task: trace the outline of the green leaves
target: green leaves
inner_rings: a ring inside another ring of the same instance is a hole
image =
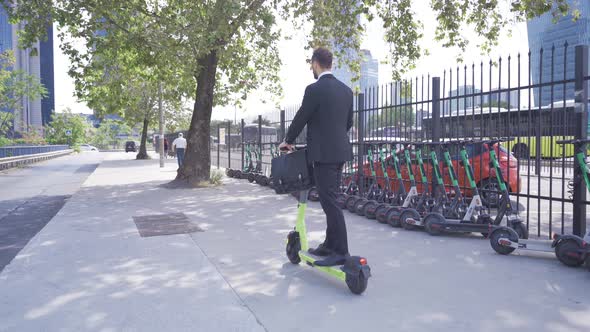
[[[71,114],[71,110],[67,109],[62,113],[54,113],[52,116],[52,121],[45,129],[45,136],[48,143],[53,144],[66,144],[77,145],[87,143],[88,138],[95,135],[91,135],[94,129],[87,121],[85,117],[78,115]],[[67,130],[71,131],[71,135],[66,135]]]
[[[0,54],[0,110],[10,110],[14,112],[19,112],[22,108],[22,99],[27,98],[35,100],[46,96],[47,91],[37,77],[27,74],[23,71],[13,69],[15,64],[15,59],[12,51],[6,51]],[[12,123],[13,115],[8,121],[9,113],[0,111],[0,135],[5,136],[9,134]]]

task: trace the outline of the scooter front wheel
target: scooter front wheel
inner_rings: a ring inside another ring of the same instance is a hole
[[[354,196],[349,196],[347,200],[346,201],[345,205],[347,209],[351,212],[354,212],[354,208],[357,200],[361,198]]]
[[[366,218],[371,219],[375,219],[376,217],[376,210],[378,206],[378,203],[374,201],[370,201],[366,203],[363,208],[363,214]]]
[[[348,195],[344,193],[339,193],[336,200],[337,205],[342,209],[346,209],[346,202],[348,198]]]
[[[387,204],[383,203],[383,204],[378,205],[375,211],[376,218],[379,223],[387,224],[387,220],[386,215],[388,210],[391,206]]]
[[[500,239],[504,238],[514,242],[518,243],[518,235],[513,230],[506,228],[502,227],[493,231],[490,236],[490,244],[493,249],[499,254],[503,255],[507,255],[513,252],[515,248],[508,246],[503,245],[500,243]]]
[[[390,226],[398,228],[401,227],[399,220],[400,207],[392,207],[387,211],[386,216],[386,221]]]
[[[299,233],[295,231],[291,231],[288,235],[287,243],[286,248],[286,253],[289,260],[292,264],[298,264],[302,261],[299,255],[299,251],[301,250],[301,245],[300,240]]]
[[[365,198],[363,198],[356,201],[354,207],[353,212],[357,214],[358,215],[363,216],[364,210],[363,210],[365,205],[369,202],[369,200]]]
[[[446,221],[445,217],[440,214],[436,213],[432,213],[428,215],[424,218],[425,231],[426,230],[430,235],[434,236],[439,235],[443,232],[443,226],[446,222]]]
[[[401,214],[399,218],[399,221],[402,227],[406,230],[415,230],[417,225],[409,223],[406,221],[411,218],[411,219],[419,221],[421,220],[421,217],[419,213],[414,209],[405,209]]]

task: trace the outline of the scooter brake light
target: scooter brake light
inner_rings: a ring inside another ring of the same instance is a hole
[[[501,245],[505,246],[509,246],[511,245],[511,241],[505,239],[501,239],[497,242]]]
[[[362,266],[367,265],[367,262],[366,258],[360,258],[359,262]]]

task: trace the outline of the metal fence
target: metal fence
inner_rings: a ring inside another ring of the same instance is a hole
[[[0,158],[11,157],[44,153],[66,150],[69,149],[69,145],[43,145],[41,146],[12,146],[0,147]]]
[[[586,190],[578,169],[573,166],[573,147],[557,144],[558,140],[587,137],[590,126],[588,122],[588,46],[570,47],[567,43],[548,50],[541,50],[447,69],[437,75],[427,75],[367,89],[357,96],[354,107],[355,121],[349,135],[355,151],[355,165],[344,170],[346,174],[358,173],[361,183],[368,175],[365,168],[356,165],[367,165],[367,149],[383,142],[474,140],[469,149],[471,161],[475,166],[475,178],[484,198],[489,202],[498,199],[500,193],[492,169],[486,165],[488,146],[476,142],[495,137],[509,138],[498,150],[504,156],[501,160],[503,175],[532,236],[547,237],[553,232],[583,234],[586,227]],[[259,116],[258,137],[246,140],[243,134],[244,122],[239,136],[241,148],[226,148],[222,143],[212,148],[212,163],[221,167],[243,168],[245,146],[249,143],[263,152],[259,158],[263,171],[270,171],[269,141],[262,140],[262,124]],[[278,112],[272,118],[270,126],[276,129],[276,144],[282,140],[298,108],[292,107]],[[459,183],[466,183],[464,170],[458,166]],[[306,133],[302,133],[296,141],[304,142]],[[454,160],[459,164],[458,151],[454,150]],[[450,184],[448,177],[444,183]]]

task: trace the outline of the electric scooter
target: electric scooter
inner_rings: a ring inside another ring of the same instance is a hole
[[[289,260],[293,264],[299,264],[302,260],[308,265],[336,278],[345,282],[351,292],[355,294],[362,294],[366,289],[368,284],[368,280],[371,275],[371,271],[366,258],[358,256],[351,256],[347,257],[346,262],[341,266],[333,266],[327,267],[315,265],[316,261],[322,260],[322,257],[317,257],[308,253],[309,246],[308,244],[305,218],[308,196],[308,190],[302,190],[299,194],[297,221],[294,230],[289,233],[287,237],[286,254]],[[296,149],[302,149],[298,145]]]
[[[384,189],[380,191],[378,195],[374,199],[369,201],[364,205],[362,214],[369,219],[376,219],[376,211],[379,206],[383,204],[388,204],[393,197],[391,189],[391,184],[388,176],[387,169],[386,165],[387,161],[385,156],[386,152],[383,144],[379,144],[379,160],[384,182]]]
[[[442,173],[438,159],[436,150],[436,146],[441,146],[443,143],[435,142],[425,142],[421,145],[431,146],[430,154],[430,158],[432,169],[432,173],[435,183],[431,196],[434,200],[434,204],[430,208],[430,210],[419,210],[410,208],[403,211],[400,217],[400,223],[406,230],[412,230],[418,227],[423,227],[423,217],[430,212],[437,212],[442,213],[445,211],[450,211],[450,208],[455,202],[449,198],[446,190]],[[458,183],[453,179],[456,179],[453,166],[449,156],[445,155],[445,160],[448,160],[450,177],[456,186],[454,189],[460,193]],[[458,203],[460,196],[456,196],[455,199]],[[423,185],[425,185],[423,178]]]
[[[466,147],[466,143],[471,143],[474,141],[458,141],[460,148],[460,154],[462,163],[473,194],[471,201],[464,214],[457,218],[450,218],[438,212],[431,212],[424,217],[424,226],[427,232],[431,235],[439,235],[445,232],[458,232],[462,233],[477,232],[482,233],[485,237],[491,230],[492,220],[482,202],[477,186],[475,182]],[[453,183],[455,190],[455,195],[460,197],[463,202],[463,197],[455,175],[454,176]],[[452,163],[448,164],[450,174],[455,172],[452,168]],[[445,159],[448,158],[448,148],[445,144]]]
[[[366,192],[362,197],[352,196],[347,199],[346,206],[349,211],[357,214],[362,216],[362,209],[367,202],[376,198],[380,193],[380,189],[377,180],[376,173],[374,168],[372,147],[369,147],[368,152],[368,160],[369,166],[371,173],[371,177],[373,180],[371,184]],[[361,165],[359,165],[360,171],[363,172],[365,168]]]
[[[234,178],[241,179],[245,179],[252,170],[254,170],[254,166],[252,160],[252,155],[251,150],[250,143],[245,144],[245,161],[244,166],[242,170],[236,170],[234,173]]]
[[[262,172],[262,155],[261,148],[259,145],[258,149],[254,149],[254,156],[256,160],[256,164],[255,169],[248,173],[247,178],[250,183],[253,183],[256,179]]]
[[[416,206],[416,202],[419,196],[417,189],[417,184],[415,178],[411,160],[410,151],[411,143],[405,143],[404,146],[404,164],[406,167],[408,173],[410,184],[410,189],[405,198],[401,206],[395,206],[389,209],[386,216],[388,224],[394,227],[401,227],[400,218],[401,212],[406,209],[412,206]]]
[[[353,175],[352,174],[353,167],[352,166],[352,162],[348,162],[348,168],[351,172],[349,173],[351,174],[349,183],[343,191],[343,192],[339,193],[336,200],[338,205],[341,209],[346,209],[346,201],[350,196],[354,196],[358,195],[359,191],[359,189],[355,179]]]
[[[438,205],[433,194],[430,190],[430,185],[424,165],[424,160],[422,154],[422,148],[426,145],[423,143],[413,143],[416,152],[416,158],[418,165],[418,169],[422,186],[422,190],[417,201],[412,201],[409,207],[400,212],[399,218],[399,222],[404,229],[408,230],[412,230],[416,227],[412,224],[406,223],[406,219],[410,217],[419,218],[427,213],[432,212],[433,208]]]
[[[486,238],[495,227],[499,225],[505,215],[499,215],[493,220],[482,203],[478,188],[475,182],[472,169],[466,147],[466,143],[475,143],[471,140],[459,141],[461,160],[467,176],[473,196],[471,201],[463,217],[458,219],[450,219],[437,212],[430,213],[424,218],[425,228],[430,235],[438,235],[444,232],[476,232],[481,233]],[[507,225],[519,232],[523,232],[523,228],[522,221],[518,218],[508,218]],[[497,162],[494,149],[490,149],[490,157]],[[498,171],[496,175],[501,175],[501,171],[498,164]],[[526,237],[528,234],[525,229],[523,236]],[[509,195],[504,195],[504,199],[509,199]],[[509,191],[505,190],[506,194]]]
[[[490,235],[490,243],[493,249],[498,253],[504,255],[508,255],[517,249],[544,252],[554,252],[559,261],[568,266],[575,267],[585,264],[590,271],[590,229],[583,238],[575,235],[565,235],[553,234],[551,240],[545,240],[519,239],[517,232],[507,227],[497,227]],[[574,183],[586,184],[586,188],[590,193],[590,169],[585,161],[585,154],[586,146],[590,141],[590,139],[576,139],[574,140],[564,140],[555,142],[558,144],[573,144],[575,151],[575,166],[582,170],[583,183],[579,178],[574,180]]]
[[[388,202],[381,204],[376,208],[375,212],[377,221],[381,223],[387,223],[389,218],[389,212],[394,210],[396,206],[402,205],[405,200],[407,196],[407,192],[405,187],[403,178],[401,172],[401,168],[400,161],[398,155],[399,151],[396,150],[395,144],[392,144],[392,148],[391,159],[396,174],[397,184],[397,191],[394,193],[390,194]],[[387,176],[387,182],[389,186],[389,191],[391,192],[391,184]]]

